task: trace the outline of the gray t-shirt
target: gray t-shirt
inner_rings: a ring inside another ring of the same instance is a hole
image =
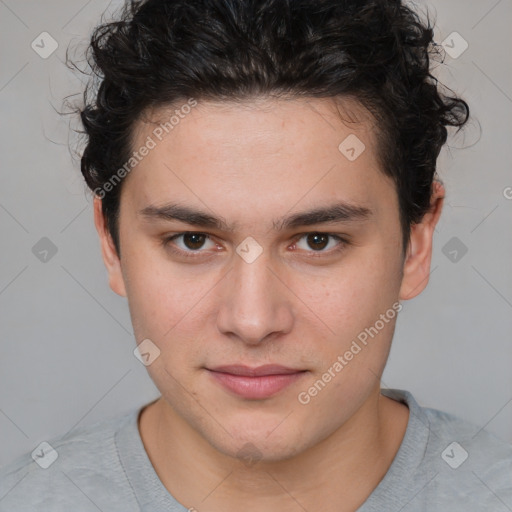
[[[0,471],[0,512],[98,512],[186,512],[187,508],[177,502],[159,480],[143,446],[137,426],[139,408],[128,413],[85,427],[81,427],[42,446],[33,459],[30,453],[19,458]],[[383,388],[382,394],[408,405],[410,414],[405,436],[388,472],[357,512],[465,512],[472,511],[512,512],[512,446],[476,426],[441,411],[420,407],[408,391]]]

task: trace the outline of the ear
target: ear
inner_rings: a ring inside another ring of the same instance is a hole
[[[443,185],[438,181],[434,181],[429,211],[424,216],[420,223],[412,225],[409,243],[403,269],[403,276],[399,296],[399,300],[407,300],[417,296],[424,290],[429,280],[432,251],[432,245],[434,230],[441,214],[445,192]]]
[[[102,201],[98,196],[94,196],[94,221],[100,240],[102,255],[105,266],[106,266],[109,278],[109,284],[112,290],[119,295],[126,297],[126,290],[120,262],[113,240],[107,228],[104,216],[102,210]]]

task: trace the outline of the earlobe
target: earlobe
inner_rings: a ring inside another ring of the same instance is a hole
[[[98,196],[94,196],[94,221],[99,237],[103,260],[107,270],[109,279],[109,284],[112,290],[119,295],[125,297],[127,296],[124,280],[121,267],[121,263],[111,236],[107,228],[104,216],[102,210],[102,201]]]
[[[434,230],[440,216],[442,209],[444,197],[444,186],[436,180],[433,185],[433,190],[430,209],[424,216],[420,223],[412,225],[407,253],[404,264],[402,281],[399,296],[400,300],[407,300],[415,297],[421,293],[425,288],[429,280],[432,251],[432,245]]]

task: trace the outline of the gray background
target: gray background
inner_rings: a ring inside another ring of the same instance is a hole
[[[91,196],[86,192],[77,161],[70,153],[69,119],[56,115],[66,95],[80,92],[84,78],[72,73],[63,65],[67,44],[84,42],[109,4],[104,0],[73,0],[31,1],[0,0],[0,105],[2,117],[0,140],[0,228],[3,240],[0,255],[0,467],[22,452],[32,451],[41,441],[146,403],[159,395],[143,367],[132,353],[135,346],[126,300],[110,291],[92,218]],[[473,121],[464,134],[452,137],[438,164],[447,189],[445,210],[436,233],[430,285],[421,296],[404,304],[382,385],[411,390],[422,405],[450,411],[512,442],[512,270],[511,201],[506,195],[512,196],[511,149],[512,74],[510,65],[512,0],[488,0],[476,2],[439,0],[427,3],[437,14],[436,41],[441,42],[455,30],[470,44],[467,50],[455,59],[448,56],[438,71],[443,81],[465,97],[472,107]],[[45,30],[60,44],[50,58],[42,59],[31,47],[31,42]],[[48,237],[59,251],[42,263],[31,250],[42,237]],[[112,2],[107,13],[119,6]],[[461,244],[468,248],[462,257]]]

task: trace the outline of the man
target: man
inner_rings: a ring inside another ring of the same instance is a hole
[[[81,170],[94,195],[94,217],[112,290],[127,298],[140,356],[162,396],[139,411],[76,430],[48,444],[59,456],[45,471],[26,457],[13,463],[2,476],[0,510],[207,511],[379,511],[468,510],[512,510],[512,447],[472,425],[443,412],[421,408],[406,390],[381,390],[380,384],[401,303],[418,295],[428,283],[434,229],[441,213],[444,189],[435,176],[437,156],[447,137],[447,126],[463,126],[469,114],[465,101],[444,95],[428,69],[433,50],[432,31],[410,9],[395,1],[287,1],[207,0],[199,2],[150,0],[128,4],[120,21],[97,28],[91,41],[92,63],[101,80],[87,91],[81,117],[88,137]]]

